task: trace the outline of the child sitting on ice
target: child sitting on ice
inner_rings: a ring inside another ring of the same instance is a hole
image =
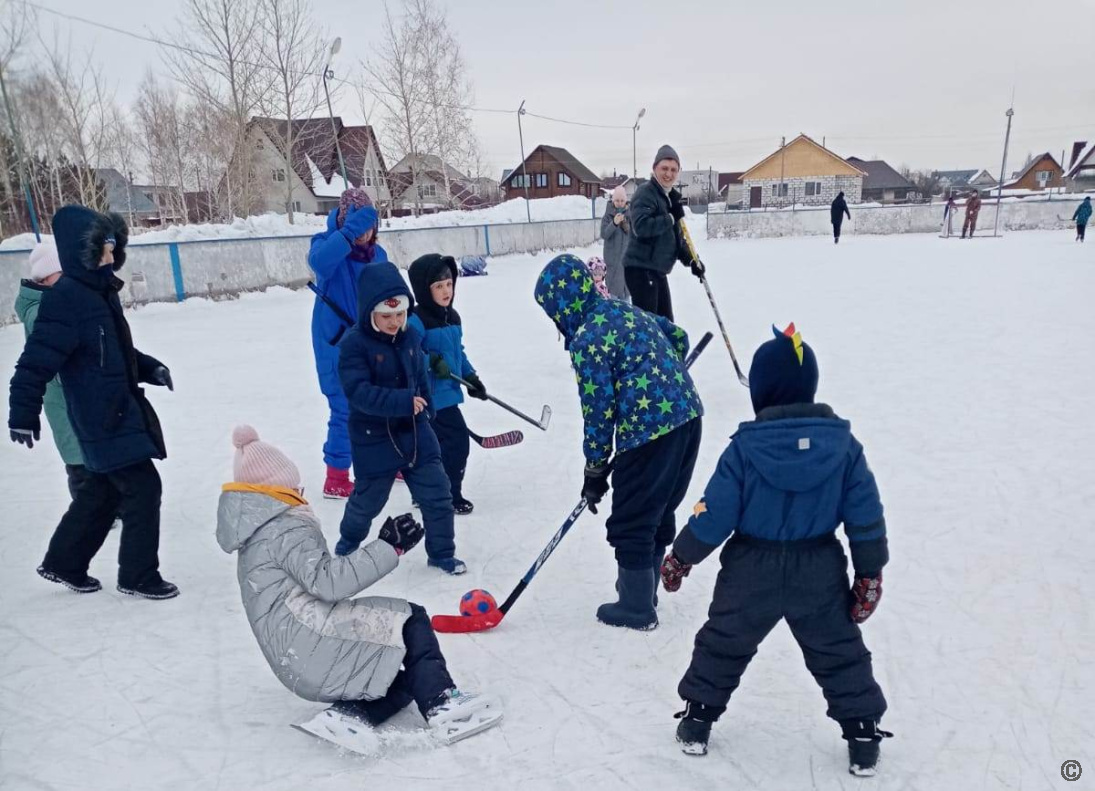
[[[608,288],[606,280],[607,274],[607,266],[604,260],[598,256],[593,256],[587,262],[587,266],[592,275],[595,288],[604,298],[612,298]]]
[[[887,704],[873,676],[871,660],[859,627],[874,611],[881,596],[882,570],[888,559],[885,520],[875,480],[848,422],[837,417],[828,405],[814,403],[819,374],[815,355],[792,326],[758,348],[749,371],[750,393],[757,420],[742,423],[721,458],[692,517],[676,539],[661,569],[665,590],[676,591],[689,571],[726,541],[707,622],[697,634],[691,663],[677,690],[686,704],[676,736],[686,754],[705,755],[712,723],[722,714],[762,639],[784,618],[828,704],[828,716],[839,723],[849,746],[851,774],[873,776],[882,738],[893,736],[877,727]],[[842,522],[848,538],[856,581],[848,591],[847,558],[834,532]]]
[[[358,283],[359,320],[340,342],[339,376],[350,407],[350,436],[356,481],[342,520],[336,554],[345,555],[354,552],[367,535],[372,521],[386,504],[398,472],[423,513],[428,564],[450,574],[463,574],[467,570],[464,562],[455,557],[454,514],[450,485],[442,464],[439,443],[430,422],[433,405],[422,346],[422,335],[406,322],[415,302],[398,269],[391,263],[376,263],[365,269]]]
[[[486,400],[486,390],[464,351],[462,322],[461,317],[453,307],[458,268],[454,257],[429,254],[416,259],[411,265],[408,274],[417,304],[408,324],[423,336],[422,349],[429,357],[433,413],[431,424],[439,442],[444,470],[449,480],[454,512],[460,515],[471,514],[475,505],[464,497],[462,488],[470,447],[468,428],[459,406],[464,400],[462,388],[451,376],[455,374],[469,383],[469,396]]]
[[[449,742],[495,725],[502,716],[498,700],[462,693],[455,687],[424,608],[401,599],[375,596],[351,599],[395,569],[402,554],[417,545],[424,531],[409,514],[385,521],[378,539],[345,557],[330,556],[318,519],[303,496],[298,468],[277,448],[261,441],[252,426],[235,428],[234,482],[224,485],[218,508],[217,541],[226,553],[238,553],[238,577],[245,611],[264,655],[277,678],[295,694],[309,701],[336,702],[303,728],[352,750],[355,721],[379,725],[414,701],[432,730]]]

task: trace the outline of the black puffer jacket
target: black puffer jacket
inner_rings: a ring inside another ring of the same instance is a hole
[[[125,285],[109,267],[98,267],[106,238],[115,238],[113,271],[121,268],[126,258],[127,227],[119,214],[104,215],[82,206],[65,206],[54,215],[53,228],[64,277],[43,295],[37,320],[18,363],[10,388],[9,428],[38,429],[45,385],[59,373],[69,414],[88,469],[104,474],[145,460],[166,458],[164,440],[157,417],[139,384],[150,381],[161,362],[136,350],[117,292]]]
[[[682,241],[679,230],[670,212],[669,198],[656,181],[652,179],[636,190],[630,206],[631,233],[624,256],[623,263],[625,268],[637,268],[654,270],[668,275],[677,259],[687,260],[687,255],[682,252]]]

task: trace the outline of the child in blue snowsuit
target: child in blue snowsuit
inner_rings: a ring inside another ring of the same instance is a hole
[[[455,557],[453,512],[449,481],[442,466],[438,442],[430,424],[429,385],[419,331],[406,326],[408,314],[414,309],[414,300],[398,269],[390,262],[372,265],[361,277],[358,288],[359,322],[346,333],[340,345],[339,375],[350,409],[349,428],[356,481],[342,520],[336,554],[345,555],[355,551],[368,534],[372,522],[386,504],[398,471],[422,509],[428,564],[454,575],[466,572],[465,564]]]
[[[614,550],[618,568],[617,585],[618,601],[599,606],[597,619],[608,625],[649,631],[658,625],[656,587],[662,556],[676,534],[675,511],[684,497],[692,476],[701,437],[702,405],[684,363],[689,344],[687,334],[669,320],[617,300],[602,298],[585,263],[571,254],[555,257],[542,271],[535,287],[536,300],[562,333],[576,373],[585,427],[583,448],[586,462],[582,495],[593,513],[608,489],[610,472],[614,489],[611,513],[606,522],[607,540]],[[616,454],[610,466],[614,443]]]
[[[662,565],[662,580],[667,591],[676,591],[689,570],[725,543],[707,622],[696,636],[692,661],[677,690],[687,704],[676,735],[685,753],[705,755],[711,726],[723,712],[762,639],[785,618],[828,704],[828,716],[839,723],[849,744],[852,774],[873,775],[881,738],[891,735],[877,728],[887,704],[872,672],[871,658],[858,627],[875,610],[881,595],[882,569],[888,559],[885,521],[876,482],[848,422],[837,417],[828,405],[814,403],[819,373],[815,355],[792,326],[758,348],[749,371],[750,393],[757,420],[742,423],[721,458],[706,490]],[[834,532],[842,522],[849,542],[855,581],[849,592],[847,558]]]
[[[328,400],[330,414],[327,437],[323,450],[327,472],[323,496],[330,498],[346,498],[352,490],[349,474],[352,458],[348,431],[349,407],[338,376],[339,342],[352,325],[358,313],[356,290],[361,271],[369,264],[388,261],[386,251],[377,242],[378,215],[368,194],[360,188],[351,188],[342,193],[338,207],[329,213],[326,231],[312,237],[308,262],[316,277],[317,294],[312,317],[312,342],[321,390]]]
[[[462,488],[470,447],[468,428],[459,406],[464,399],[461,387],[450,375],[455,374],[473,386],[468,395],[486,400],[486,390],[464,352],[461,318],[453,306],[458,267],[454,258],[431,253],[414,260],[408,272],[416,303],[416,309],[408,324],[423,336],[423,351],[428,355],[434,415],[431,422],[439,442],[444,469],[449,479],[455,514],[470,514],[475,506],[463,496]]]

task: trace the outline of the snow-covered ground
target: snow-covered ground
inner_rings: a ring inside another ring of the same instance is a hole
[[[718,558],[695,569],[678,594],[662,594],[659,629],[643,634],[600,626],[593,610],[611,595],[614,565],[600,516],[584,515],[498,630],[478,635],[440,637],[458,683],[502,695],[507,718],[499,729],[446,749],[429,745],[406,714],[399,729],[378,733],[373,757],[347,756],[288,727],[320,708],[291,696],[266,668],[241,608],[234,563],[213,539],[217,496],[231,469],[231,427],[246,420],[298,462],[312,495],[321,488],[325,406],[315,381],[308,334],[311,295],[279,290],[230,302],[149,306],[130,315],[138,345],[171,365],[177,391],[151,393],[167,434],[161,566],[183,595],[169,602],[136,601],[114,592],[116,535],[91,566],[107,589],[83,598],[41,581],[33,571],[67,502],[63,469],[48,440],[32,451],[0,445],[4,516],[0,539],[0,787],[7,789],[459,789],[668,788],[863,789],[1057,788],[1067,758],[1095,772],[1093,581],[1095,485],[1091,295],[1095,289],[1095,247],[1074,244],[1070,233],[1029,232],[969,242],[925,236],[851,237],[837,248],[824,238],[700,243],[737,351],[745,362],[776,325],[794,320],[821,361],[821,398],[850,419],[871,460],[886,504],[892,557],[880,610],[864,628],[890,708],[881,775],[865,781],[847,775],[845,747],[787,629],[780,625],[761,647],[703,759],[682,756],[673,740],[676,687],[709,602]],[[458,550],[471,572],[454,579],[429,569],[419,548],[371,592],[407,597],[435,612],[455,612],[460,593],[476,586],[506,595],[578,499],[582,467],[578,399],[566,357],[550,322],[531,301],[534,279],[547,254],[493,260],[490,277],[462,280],[457,293],[471,357],[491,391],[534,414],[547,401],[556,415],[547,434],[522,425],[494,406],[472,402],[465,413],[477,433],[523,428],[527,440],[518,448],[473,452],[465,489],[477,511],[458,520]],[[707,411],[703,449],[688,504],[699,495],[730,432],[750,414],[748,398],[716,341],[693,369]],[[679,322],[695,337],[716,326],[698,283],[682,270],[671,277]],[[7,376],[22,346],[22,327],[0,328],[0,370]],[[316,499],[329,539],[337,535],[340,504]],[[388,513],[410,509],[407,491],[396,490]]]
[[[595,214],[590,199],[580,196],[560,196],[554,198],[533,200],[527,212],[524,198],[513,199],[489,208],[464,211],[446,211],[414,217],[401,217],[383,221],[382,230],[490,224],[526,223],[530,215],[534,222],[561,220],[599,218],[603,215],[606,201],[598,197]],[[148,244],[198,240],[310,235],[326,227],[326,216],[296,213],[291,224],[286,214],[271,213],[235,219],[232,223],[212,223],[176,225],[156,230],[135,229],[130,239],[131,244]],[[0,241],[0,250],[31,249],[35,243],[34,234],[24,233]]]

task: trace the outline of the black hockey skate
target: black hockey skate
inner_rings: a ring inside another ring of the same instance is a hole
[[[875,775],[880,753],[880,743],[883,738],[891,738],[894,734],[878,728],[878,723],[872,720],[848,720],[841,722],[843,737],[848,741],[849,751],[849,772],[853,775],[863,777],[871,777]]]

